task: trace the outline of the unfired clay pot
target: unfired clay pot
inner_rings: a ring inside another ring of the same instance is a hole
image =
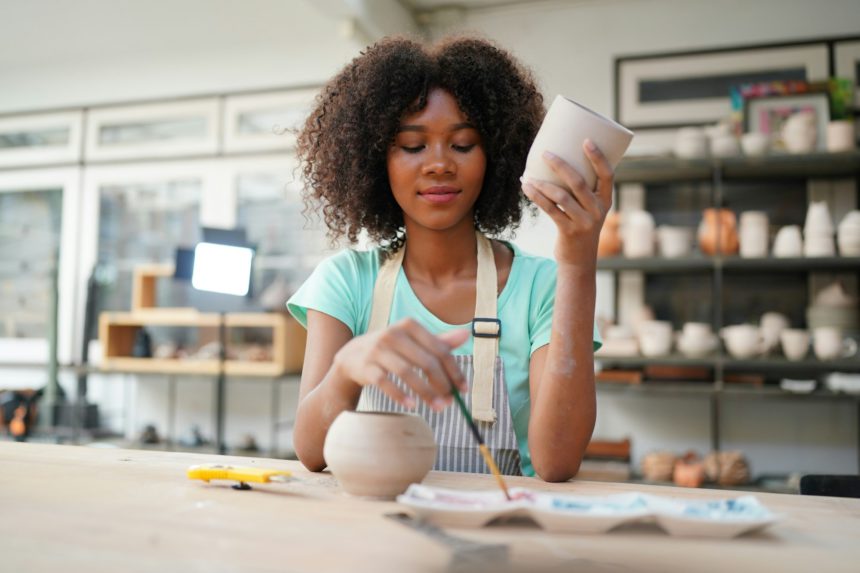
[[[324,446],[324,456],[329,468],[344,490],[351,495],[381,498],[392,498],[405,491],[410,484],[420,482],[433,466],[436,454],[436,446],[432,431],[422,418],[409,414],[343,411],[336,419],[328,431]]]
[[[732,210],[709,208],[704,210],[703,219],[698,230],[698,240],[701,251],[706,254],[713,255],[719,252],[723,254],[736,254],[739,249],[739,242],[736,216]]]

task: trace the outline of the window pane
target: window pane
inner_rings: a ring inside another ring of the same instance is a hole
[[[0,132],[0,150],[40,147],[65,146],[69,142],[70,132],[69,128],[46,128],[41,130],[10,131]]]
[[[60,247],[62,190],[57,189],[0,193],[0,338],[46,338],[49,334],[51,318],[51,293]]]
[[[274,109],[249,111],[238,115],[238,133],[245,135],[278,134],[287,129],[295,129],[301,125],[309,113],[309,109],[301,108],[291,109]]]
[[[98,260],[103,283],[97,305],[98,311],[130,309],[132,287],[132,275],[135,265],[143,263],[174,263],[176,247],[193,247],[200,239],[199,211],[202,183],[198,178],[169,180],[155,183],[101,186],[100,192]],[[158,306],[188,306],[187,285],[168,280],[158,287]]]
[[[267,173],[248,173],[237,176],[237,187],[238,209],[237,224],[247,230],[249,240],[257,246],[253,280],[255,297],[266,307],[278,307],[284,302],[266,300],[266,293],[280,292],[279,297],[296,289],[307,277],[313,269],[316,257],[325,251],[327,244],[323,227],[316,218],[306,220],[298,189],[285,183],[283,176]]]
[[[206,118],[200,117],[192,117],[149,122],[132,122],[102,126],[99,131],[99,143],[112,145],[135,144],[145,142],[178,140],[185,139],[198,139],[206,136]]]

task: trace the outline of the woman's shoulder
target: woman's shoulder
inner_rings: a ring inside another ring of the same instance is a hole
[[[322,260],[317,267],[318,271],[326,273],[348,274],[363,277],[375,277],[378,271],[380,254],[379,249],[362,250],[347,248],[330,255]]]
[[[521,270],[527,271],[529,274],[537,272],[550,272],[555,273],[557,269],[557,264],[555,260],[551,258],[534,254],[524,250],[512,242],[505,242],[513,251],[515,263],[519,266]]]

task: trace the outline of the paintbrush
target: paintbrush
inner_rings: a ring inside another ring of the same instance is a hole
[[[452,383],[451,388],[452,393],[475,438],[479,445],[479,449],[487,465],[496,479],[504,494],[507,500],[510,501],[511,497],[501,473],[493,459],[477,427],[458,390]]]

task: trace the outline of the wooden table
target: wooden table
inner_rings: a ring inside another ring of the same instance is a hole
[[[207,455],[0,442],[0,572],[62,571],[67,572],[277,572],[446,571],[453,551],[431,538],[384,516],[404,509],[395,503],[356,499],[343,494],[331,474],[306,472],[298,462]],[[765,531],[730,540],[674,538],[651,526],[630,527],[599,535],[548,534],[530,523],[505,524],[476,529],[447,530],[451,534],[478,542],[508,544],[509,565],[492,567],[492,571],[801,571],[828,572],[860,570],[860,500],[759,493],[760,502],[786,518]],[[224,482],[209,484],[187,480],[184,472],[189,465],[215,462],[289,469],[303,480],[297,483],[254,486],[252,491],[236,491]],[[510,478],[508,483],[542,490],[600,495],[634,490],[682,498],[717,498],[738,495],[734,492],[580,481],[551,485],[532,478]],[[494,489],[491,476],[432,472],[424,483],[437,486],[468,489]]]

